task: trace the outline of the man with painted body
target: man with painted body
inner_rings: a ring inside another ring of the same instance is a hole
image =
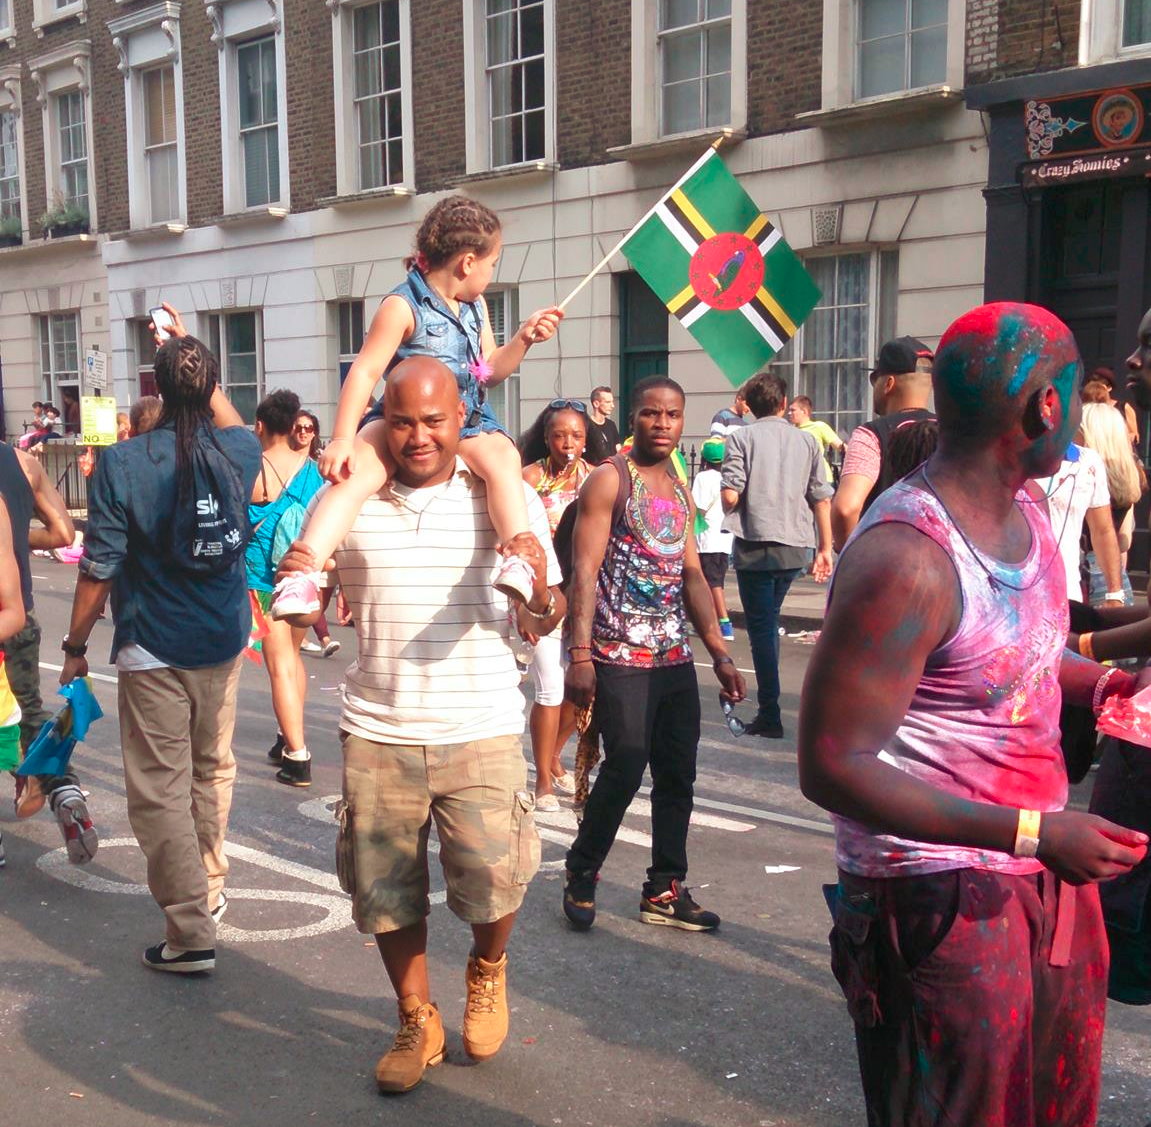
[[[1136,678],[1066,652],[1066,583],[1041,495],[1027,482],[1056,468],[1079,423],[1079,359],[1070,331],[1049,313],[1031,305],[983,305],[955,321],[939,344],[934,381],[941,440],[935,456],[873,504],[841,556],[821,637],[808,670],[801,708],[799,762],[802,791],[835,815],[838,877],[831,959],[853,1017],[869,1123],[921,1127],[949,1124],[1074,1127],[1094,1124],[1099,1090],[1107,958],[1096,883],[1130,870],[1145,854],[1147,837],[1094,816],[1066,810],[1067,782],[1059,742],[1059,699],[1099,707],[1110,694],[1134,692]]]
[[[383,1093],[407,1092],[443,1057],[445,1037],[440,1013],[432,998],[427,961],[428,833],[435,818],[450,910],[471,927],[473,946],[467,962],[463,1043],[468,1056],[481,1061],[498,1053],[508,1033],[507,947],[525,890],[540,861],[521,741],[524,719],[518,672],[507,638],[507,602],[486,580],[502,551],[529,560],[535,573],[534,592],[525,609],[533,633],[549,634],[566,610],[546,515],[535,490],[523,485],[532,530],[500,546],[488,514],[486,485],[457,456],[465,410],[450,370],[432,357],[411,357],[389,372],[382,398],[387,447],[396,470],[384,490],[368,499],[334,555],[335,570],[357,626],[359,654],[346,676],[340,725],[344,764],[342,848],[352,870],[341,874],[359,931],[374,936],[399,1004],[400,1028],[392,1048],[376,1065],[376,1084]],[[306,545],[298,541],[280,565],[282,571],[319,570]]]

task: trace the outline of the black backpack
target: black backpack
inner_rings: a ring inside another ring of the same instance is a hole
[[[218,574],[226,571],[242,559],[252,534],[248,513],[248,495],[239,469],[219,445],[214,433],[205,429],[198,432],[190,454],[189,471],[181,482],[169,531],[168,554],[174,566],[182,570],[202,574]]]

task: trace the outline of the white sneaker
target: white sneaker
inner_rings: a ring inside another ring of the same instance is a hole
[[[319,643],[310,641],[304,641],[300,648],[301,652],[311,654],[321,654],[323,650]]]
[[[558,800],[555,795],[550,793],[536,796],[534,807],[536,811],[551,813],[560,811],[561,807]]]
[[[278,620],[288,616],[314,613],[320,609],[319,582],[322,577],[320,572],[312,573],[293,573],[286,576],[276,585],[270,613],[272,618]]]
[[[498,567],[492,582],[493,586],[511,599],[525,604],[531,599],[534,588],[535,572],[531,565],[521,557],[513,555],[505,558]]]
[[[569,772],[565,771],[562,775],[552,777],[552,784],[555,791],[566,796],[570,796],[575,794],[575,780],[573,775]]]
[[[76,865],[85,864],[95,856],[98,846],[98,837],[84,799],[83,792],[75,785],[67,784],[56,789],[49,796],[50,804],[60,826],[70,863]]]

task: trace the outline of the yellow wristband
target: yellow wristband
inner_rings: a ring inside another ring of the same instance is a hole
[[[1080,655],[1091,660],[1095,660],[1092,642],[1093,632],[1084,632],[1079,635],[1078,647]]]
[[[1020,809],[1018,813],[1018,822],[1013,851],[1014,856],[1029,858],[1036,857],[1038,852],[1041,826],[1041,813],[1036,811]]]

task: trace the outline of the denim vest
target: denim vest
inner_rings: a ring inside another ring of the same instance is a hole
[[[412,333],[397,349],[389,369],[410,356],[429,356],[444,362],[455,375],[460,394],[467,410],[463,435],[481,430],[501,430],[485,399],[483,389],[468,369],[468,364],[479,360],[482,355],[480,339],[483,325],[483,314],[479,302],[461,302],[458,317],[429,286],[420,271],[414,268],[408,271],[407,279],[391,291],[405,300],[410,306],[415,324]]]

